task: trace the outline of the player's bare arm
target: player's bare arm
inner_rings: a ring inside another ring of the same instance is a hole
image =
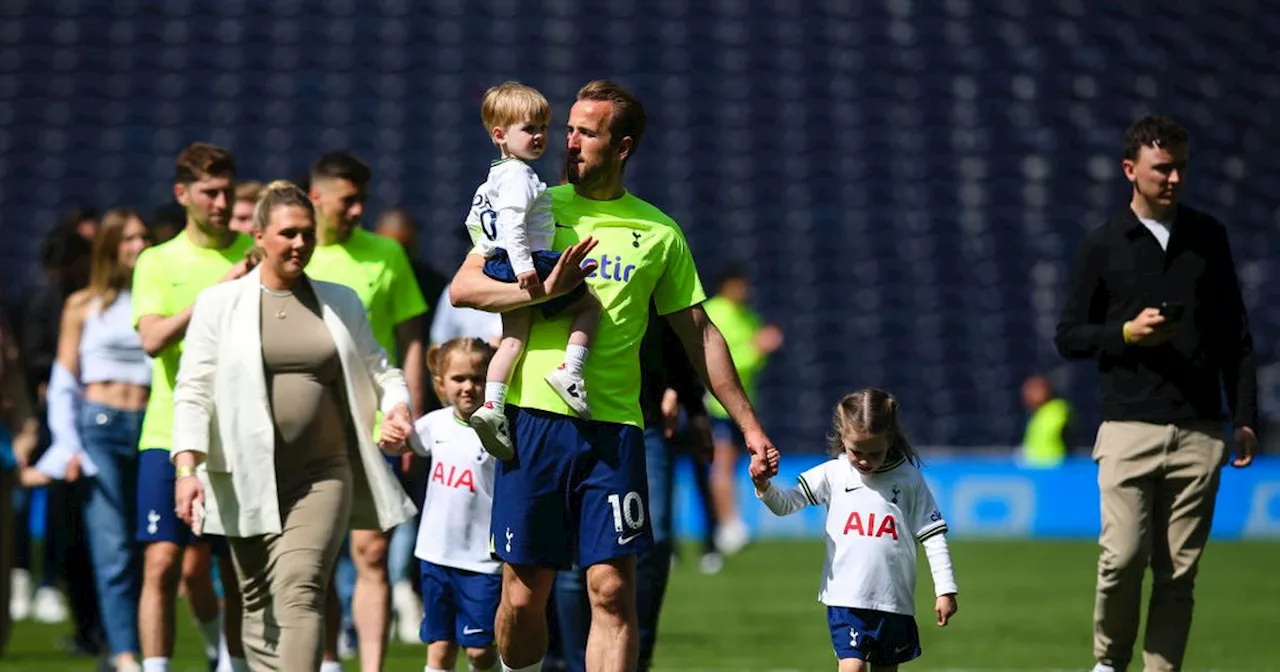
[[[486,277],[483,271],[485,260],[481,255],[468,255],[451,282],[449,290],[450,301],[456,307],[467,307],[489,312],[503,313],[539,303],[566,294],[583,281],[589,273],[595,270],[597,264],[593,261],[584,266],[584,262],[598,242],[589,237],[566,249],[544,284],[546,292],[541,298],[533,299],[528,292],[514,283],[505,283]]]
[[[769,475],[776,475],[777,463],[776,450],[764,431],[743,389],[727,345],[721,333],[708,317],[703,307],[699,304],[666,316],[683,345],[692,365],[741,430],[751,453],[768,461],[770,450],[775,454]]]
[[[185,333],[190,321],[194,303],[173,316],[145,315],[139,319],[138,330],[144,351],[151,357],[157,357],[162,351],[185,337]],[[224,275],[219,282],[228,282],[242,277],[252,268],[253,262],[247,258],[233,265]]]
[[[144,351],[151,357],[158,357],[163,350],[183,339],[191,317],[192,305],[175,315],[166,317],[157,315],[145,315],[139,320],[138,330]]]

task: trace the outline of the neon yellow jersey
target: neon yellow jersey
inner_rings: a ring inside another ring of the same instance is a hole
[[[716,295],[705,302],[704,309],[711,320],[721,332],[727,344],[736,369],[747,397],[754,403],[756,399],[755,381],[766,360],[765,355],[756,347],[755,339],[764,322],[757,313],[748,307]],[[714,396],[708,392],[705,402],[709,416],[728,419],[728,413]]]
[[[639,400],[640,382],[640,344],[647,327],[651,298],[660,315],[668,315],[701,303],[706,297],[683,232],[671,218],[652,205],[628,193],[615,200],[597,201],[579,197],[570,184],[551,188],[556,228],[553,250],[561,251],[589,235],[600,241],[592,253],[600,267],[586,280],[603,304],[601,321],[584,372],[593,419],[643,427]],[[574,415],[543,377],[562,363],[572,320],[567,314],[548,320],[537,310],[524,356],[513,376],[507,403],[567,415]]]
[[[306,270],[308,277],[347,286],[356,292],[364,305],[375,339],[386,352],[393,365],[398,365],[398,354],[395,332],[396,325],[427,312],[427,305],[419,288],[409,259],[403,248],[396,241],[356,228],[345,243],[316,247]]]
[[[1039,467],[1053,467],[1062,463],[1067,453],[1067,448],[1064,438],[1064,433],[1070,420],[1072,410],[1070,405],[1065,399],[1055,398],[1045,403],[1033,413],[1026,426],[1021,453],[1023,460],[1028,466]]]
[[[136,263],[132,288],[132,318],[135,329],[143,316],[172,317],[193,304],[200,292],[218,283],[230,268],[244,257],[253,242],[248,235],[239,234],[231,245],[222,249],[201,248],[192,243],[185,230],[169,241],[143,251]],[[153,371],[150,395],[139,439],[139,449],[171,449],[173,422],[173,394],[181,356],[185,341],[180,340],[162,351],[153,361]]]

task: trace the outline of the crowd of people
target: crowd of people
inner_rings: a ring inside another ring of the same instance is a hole
[[[749,308],[750,281],[740,268],[725,272],[709,300],[679,224],[623,187],[625,168],[643,140],[646,118],[641,102],[612,81],[585,84],[568,112],[562,184],[547,188],[530,164],[544,153],[552,107],[537,90],[509,81],[488,91],[480,115],[498,155],[464,219],[473,246],[451,281],[413,259],[417,229],[406,212],[390,210],[372,233],[360,227],[372,173],[349,151],[328,152],[313,163],[305,182],[242,183],[231,151],[202,141],[187,146],[176,160],[174,191],[183,225],[159,245],[138,211],[77,214],[45,247],[46,278],[14,322],[0,327],[0,524],[0,578],[12,564],[12,492],[20,484],[60,492],[62,503],[46,534],[46,557],[83,563],[67,573],[77,625],[73,645],[115,670],[168,671],[174,652],[178,597],[184,596],[203,637],[210,670],[337,670],[345,648],[353,648],[365,672],[383,669],[393,613],[425,647],[426,672],[453,669],[462,655],[473,670],[648,670],[673,554],[672,457],[680,444],[696,455],[710,522],[701,567],[711,573],[748,539],[733,489],[743,448],[757,499],[777,516],[815,505],[826,508],[827,562],[820,593],[840,671],[889,670],[922,655],[914,608],[917,543],[926,549],[934,585],[936,625],[946,626],[959,609],[944,517],[920,473],[921,461],[898,421],[899,400],[869,386],[836,403],[828,461],[801,474],[792,488],[773,485],[782,458],[754,413],[753,379],[784,338]],[[1128,133],[1123,166],[1134,187],[1131,206],[1088,238],[1074,274],[1057,341],[1063,356],[1101,361],[1107,417],[1094,448],[1104,506],[1093,653],[1099,672],[1124,669],[1132,656],[1143,570],[1149,563],[1156,576],[1144,655],[1147,669],[1177,670],[1187,643],[1195,568],[1207,537],[1219,470],[1228,460],[1217,381],[1224,380],[1239,467],[1248,466],[1255,446],[1256,386],[1248,327],[1222,227],[1205,214],[1174,206],[1186,158],[1187,133],[1157,116],[1139,121]],[[2,610],[0,654],[11,624]]]
[[[47,276],[8,312],[4,327],[6,452],[12,456],[0,501],[31,488],[49,501],[42,567],[31,569],[29,529],[29,511],[6,511],[5,573],[19,559],[4,604],[34,601],[42,621],[66,618],[59,585],[66,583],[76,624],[71,653],[102,654],[108,669],[166,670],[174,652],[178,597],[186,599],[212,669],[328,669],[353,652],[366,670],[381,669],[393,619],[403,640],[425,635],[423,592],[430,582],[411,567],[437,539],[418,530],[418,508],[460,482],[412,428],[442,407],[464,421],[489,454],[522,442],[508,426],[508,394],[531,414],[554,401],[520,388],[521,372],[546,351],[528,311],[495,310],[487,276],[459,275],[461,286],[481,300],[452,297],[446,277],[416,259],[418,224],[403,209],[384,212],[371,233],[360,226],[372,173],[359,157],[341,150],[318,158],[301,184],[242,181],[230,150],[197,141],[176,160],[174,194],[182,220],[166,209],[151,226],[137,210],[77,211],[50,234],[42,261]],[[595,508],[612,506],[646,538],[622,544],[657,581],[641,581],[644,617],[638,636],[647,667],[674,548],[671,509],[673,455],[683,448],[699,453],[701,489],[709,494],[712,430],[701,373],[734,394],[766,356],[736,371],[726,349],[693,366],[684,355],[685,339],[714,328],[700,310],[701,288],[684,239],[665,216],[628,194],[629,215],[648,217],[655,241],[645,241],[649,260],[677,265],[684,284],[656,295],[664,275],[657,264],[618,290],[655,292],[625,315],[626,330],[606,330],[597,368],[626,374],[593,386],[592,411],[585,402],[587,341],[566,340],[571,357],[544,374],[561,403],[585,400],[573,414],[618,429],[615,449],[627,448],[630,465],[600,483]],[[484,120],[528,203],[512,209],[511,181],[493,181],[494,211],[473,210],[472,243],[516,260],[507,285],[535,299],[572,286],[569,314],[599,320],[601,288],[588,289],[587,277],[630,280],[630,269],[583,266],[601,236],[554,254],[550,236],[522,254],[509,232],[526,227],[551,230],[551,195],[527,163],[544,150],[550,105],[533,89],[508,83],[495,89]],[[602,581],[577,582],[598,559],[563,549],[555,559],[536,557],[542,627],[555,631],[547,667],[587,669],[587,634],[604,622],[625,630],[617,603],[593,602],[596,618],[566,618]],[[621,190],[622,159],[609,156],[599,137],[630,96],[610,83],[600,83],[590,129],[579,134],[575,154],[596,189]],[[489,366],[474,408],[449,371],[465,350]],[[708,536],[700,566],[716,572],[723,561],[714,539],[718,511],[707,494]],[[742,361],[755,346],[750,327],[718,340]],[[540,123],[527,130],[519,97],[541,100]],[[749,315],[743,292],[725,292],[719,303]],[[615,566],[609,579],[636,588],[635,575]],[[467,632],[464,643],[495,637],[493,618],[481,633]],[[541,211],[542,223],[507,218],[526,209]],[[761,434],[743,396],[735,409]],[[503,233],[503,245],[482,246],[487,232]],[[537,260],[537,288],[528,276],[528,261]],[[486,522],[480,547],[487,554],[490,541]],[[654,507],[645,501],[651,491],[664,501]],[[746,542],[740,530],[729,552]],[[510,452],[492,460],[512,464]]]

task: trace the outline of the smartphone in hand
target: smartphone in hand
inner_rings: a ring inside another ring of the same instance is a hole
[[[1185,303],[1178,301],[1163,301],[1159,307],[1160,313],[1165,319],[1166,323],[1176,323],[1181,321],[1185,314]]]

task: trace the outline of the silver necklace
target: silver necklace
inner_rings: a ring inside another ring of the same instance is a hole
[[[264,285],[259,285],[262,291],[274,297],[284,299],[293,295],[293,291],[279,291],[268,288]],[[282,304],[276,309],[275,316],[278,319],[283,319],[286,317],[285,306],[286,305]]]

